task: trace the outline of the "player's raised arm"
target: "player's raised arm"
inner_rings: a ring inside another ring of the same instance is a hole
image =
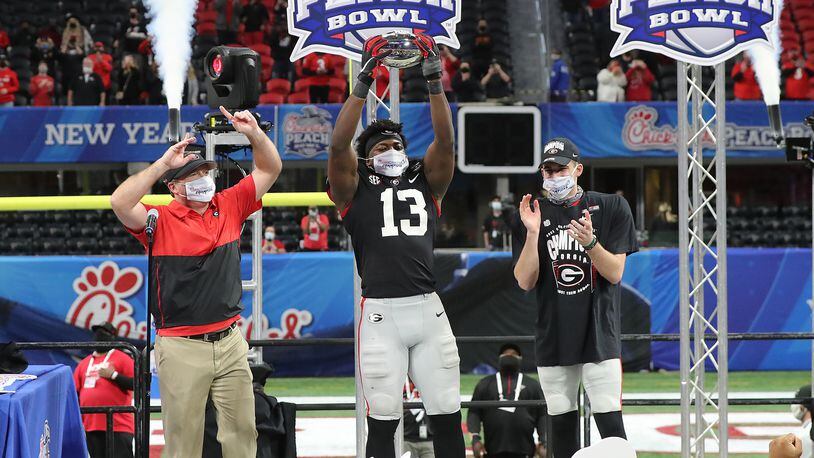
[[[439,49],[432,37],[417,32],[415,42],[423,52],[422,71],[428,83],[432,125],[435,138],[428,148],[424,158],[425,174],[432,191],[436,198],[440,201],[443,197],[452,179],[454,170],[454,132],[450,107],[446,98],[441,81],[442,69]]]
[[[364,45],[360,71],[351,94],[344,104],[338,116],[333,132],[329,149],[328,168],[328,180],[330,184],[331,197],[338,208],[343,209],[353,198],[358,183],[357,168],[357,156],[351,144],[357,126],[360,120],[363,107],[370,87],[373,81],[372,73],[378,64],[380,59],[386,56],[388,52],[380,53],[381,49],[387,42],[379,36],[375,36],[367,40]]]

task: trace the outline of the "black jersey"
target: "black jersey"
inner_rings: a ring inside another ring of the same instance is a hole
[[[639,249],[631,210],[623,197],[616,195],[588,192],[578,203],[567,207],[553,204],[547,199],[540,199],[541,223],[538,244],[538,253],[540,265],[536,292],[539,311],[536,329],[536,357],[538,366],[563,366],[600,361],[621,357],[620,326],[620,285],[610,283],[596,271],[589,256],[578,242],[566,232],[570,221],[579,219],[585,209],[590,211],[594,232],[599,242],[608,252],[616,254],[631,254]],[[513,223],[513,256],[516,264],[526,239],[526,230],[517,213]]]
[[[343,224],[351,238],[364,297],[379,298],[406,297],[435,291],[435,281],[433,271],[433,253],[436,222],[440,214],[440,208],[431,191],[424,174],[423,161],[411,161],[407,171],[399,177],[393,178],[375,174],[360,160],[358,170],[358,185],[355,195],[343,215]]]

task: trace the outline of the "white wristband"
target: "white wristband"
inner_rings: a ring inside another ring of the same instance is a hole
[[[111,376],[111,380],[116,380],[116,379],[118,376],[118,372],[116,371],[114,371]]]

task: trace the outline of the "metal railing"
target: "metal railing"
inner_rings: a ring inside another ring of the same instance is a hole
[[[144,416],[161,412],[161,406],[144,406],[139,395],[148,386],[147,381],[142,379],[144,373],[142,366],[146,360],[141,352],[132,344],[125,342],[111,342],[102,345],[106,348],[115,348],[131,353],[134,361],[134,406],[106,406],[84,407],[80,409],[82,413],[104,413],[106,417],[107,456],[113,457],[113,414],[118,413],[131,413],[135,415],[135,457],[146,458],[149,454],[149,431],[144,430]],[[354,338],[301,338],[303,339],[249,340],[248,345],[258,347],[284,347],[330,345],[353,345]],[[764,332],[762,333],[729,333],[728,339],[738,341],[769,340],[814,340],[814,333],[806,332]],[[52,350],[85,349],[92,350],[100,347],[99,343],[89,342],[19,342],[19,347],[24,350]],[[462,408],[482,408],[515,407],[541,408],[546,406],[545,400],[506,400],[504,401],[465,401],[460,404]],[[740,398],[729,400],[729,405],[738,406],[773,405],[787,405],[811,402],[813,398]],[[460,336],[455,339],[459,344],[512,342],[517,343],[534,343],[534,336],[515,336]],[[356,409],[356,402],[336,402],[334,403],[312,403],[296,404],[296,411],[347,411]],[[680,399],[657,399],[623,399],[622,405],[639,407],[652,406],[681,406]],[[679,334],[625,334],[621,336],[621,341],[679,341]],[[404,402],[403,407],[407,409],[423,408],[422,402]],[[586,430],[589,435],[589,423],[586,423]],[[717,338],[710,335],[704,338]]]

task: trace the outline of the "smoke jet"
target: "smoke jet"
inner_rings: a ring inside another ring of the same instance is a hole
[[[191,57],[191,41],[194,31],[192,25],[195,19],[197,0],[145,0],[149,22],[146,29],[152,37],[152,44],[159,67],[159,74],[163,81],[163,87],[167,100],[169,108],[179,109],[181,105],[184,85],[187,78],[188,65]]]

